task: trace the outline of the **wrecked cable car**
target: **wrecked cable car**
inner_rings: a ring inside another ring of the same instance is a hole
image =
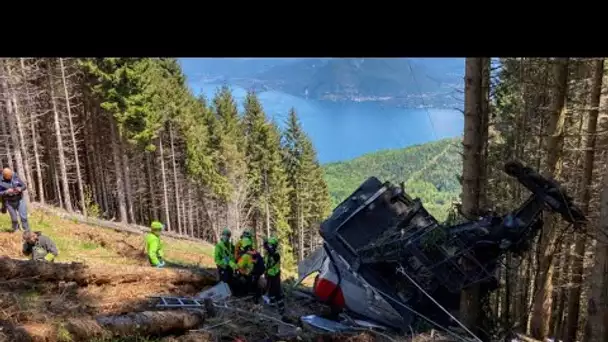
[[[351,195],[335,208],[331,216],[321,224],[320,233],[324,241],[323,246],[299,264],[299,279],[318,271],[313,288],[314,296],[331,306],[335,313],[345,309],[355,318],[367,319],[399,331],[407,329],[420,319],[436,324],[451,325],[456,319],[460,301],[460,291],[476,283],[483,294],[498,288],[497,270],[500,257],[508,251],[518,253],[528,250],[534,237],[543,225],[542,211],[547,210],[560,214],[564,220],[574,225],[584,224],[586,218],[558,183],[517,162],[510,162],[505,165],[505,172],[516,179],[531,192],[529,198],[516,209],[504,215],[488,213],[468,222],[450,226],[440,224],[424,207],[419,199],[412,199],[401,187],[370,177]]]

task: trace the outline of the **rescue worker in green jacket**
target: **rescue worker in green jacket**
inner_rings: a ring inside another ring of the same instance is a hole
[[[233,282],[233,274],[237,267],[234,257],[234,246],[231,241],[231,233],[229,229],[225,228],[221,234],[220,241],[215,245],[214,252],[214,260],[217,266],[219,279],[229,285],[229,286],[234,293]]]
[[[54,242],[50,238],[46,236],[41,234],[41,232],[35,232],[27,231],[23,233],[23,254],[27,256],[31,256],[32,260],[37,261],[44,261],[53,262],[55,258],[58,254],[58,250]]]
[[[151,232],[146,235],[145,239],[147,256],[150,263],[153,267],[161,268],[165,266],[164,255],[164,251],[163,244],[160,238],[161,231],[164,229],[164,225],[158,221],[153,221],[151,224]]]
[[[237,268],[240,288],[239,295],[246,295],[253,292],[253,302],[257,304],[262,294],[259,284],[260,277],[264,274],[265,268],[264,261],[261,255],[253,247],[253,243],[251,239],[247,237],[241,239],[242,254],[237,261]]]
[[[279,312],[282,316],[285,310],[281,287],[280,256],[278,249],[278,239],[275,237],[270,237],[264,242],[265,256],[264,254],[265,274],[268,286],[268,296],[272,303],[276,303]]]
[[[247,229],[245,229],[242,233],[240,237],[240,238],[235,245],[234,260],[238,260],[244,252],[242,250],[241,244],[243,240],[243,239],[248,238],[253,242],[253,238],[251,230]],[[256,247],[252,245],[252,248]]]

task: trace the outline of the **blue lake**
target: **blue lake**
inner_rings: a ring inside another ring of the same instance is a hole
[[[464,119],[462,113],[456,110],[436,109],[407,109],[384,105],[380,102],[335,102],[310,100],[275,91],[266,91],[258,94],[267,115],[283,127],[291,106],[295,109],[304,129],[310,137],[317,151],[319,162],[324,163],[347,160],[372,152],[387,149],[401,148],[445,138],[461,136],[463,132]],[[202,93],[211,100],[220,84],[200,84],[190,84],[196,95]],[[231,86],[234,96],[242,110],[242,104],[247,92],[242,87]]]

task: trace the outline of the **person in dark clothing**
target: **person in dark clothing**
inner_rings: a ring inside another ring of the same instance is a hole
[[[281,286],[280,259],[280,255],[278,249],[278,239],[274,237],[270,237],[264,244],[265,253],[264,257],[265,269],[265,274],[268,284],[268,295],[272,303],[276,303],[279,314],[284,315],[285,307],[283,299]]]
[[[253,248],[253,244],[251,238],[243,238],[240,245],[243,253],[237,262],[237,266],[239,279],[239,283],[241,287],[239,295],[245,295],[253,292],[253,301],[257,304],[261,298],[262,292],[259,283],[260,277],[264,274],[265,270],[264,260],[260,254]]]
[[[44,261],[53,262],[58,255],[58,250],[54,242],[50,238],[46,236],[41,234],[41,232],[35,232],[27,231],[23,233],[23,254],[27,256],[31,256],[32,260],[37,261]]]
[[[19,230],[19,219],[21,222],[21,227],[25,232],[30,230],[27,217],[27,210],[25,201],[23,197],[23,193],[27,188],[25,183],[9,168],[4,168],[2,174],[2,179],[0,179],[0,195],[3,204],[2,211],[8,210],[12,223],[12,228],[15,233]]]

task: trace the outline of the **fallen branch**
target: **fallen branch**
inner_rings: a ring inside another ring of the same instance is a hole
[[[74,282],[81,286],[129,283],[147,281],[163,281],[178,285],[185,284],[191,284],[197,287],[202,287],[215,284],[216,280],[212,274],[187,270],[159,269],[123,266],[120,273],[116,273],[109,269],[102,267],[90,267],[81,263],[57,263],[37,262],[29,260],[18,260],[5,257],[0,259],[0,280],[7,280],[33,277],[39,281],[57,281]]]
[[[99,317],[95,320],[75,319],[69,321],[66,328],[75,340],[85,340],[94,337],[125,336],[159,336],[171,334],[177,334],[200,327],[208,316],[205,310],[188,311],[184,310],[176,310],[174,311],[155,311],[135,312],[122,315],[105,316]]]

